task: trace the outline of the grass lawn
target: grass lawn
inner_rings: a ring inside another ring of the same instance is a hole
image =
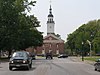
[[[85,60],[93,61],[97,61],[95,60],[100,59],[100,56],[94,56],[90,57],[84,57]]]
[[[0,57],[0,61],[3,62],[8,62],[9,60],[10,59],[6,57],[2,57],[1,59]]]

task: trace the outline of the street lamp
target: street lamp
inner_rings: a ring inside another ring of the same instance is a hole
[[[88,39],[87,42],[89,43],[90,47],[90,56],[92,56],[91,51],[92,53],[91,47],[91,43]]]
[[[84,61],[84,52],[83,54],[84,50],[83,47],[84,43],[83,41],[82,44],[82,61]]]

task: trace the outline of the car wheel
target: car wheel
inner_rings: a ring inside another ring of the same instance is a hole
[[[97,71],[97,69],[95,67],[95,71]]]
[[[52,60],[52,57],[51,58]]]
[[[30,70],[30,66],[31,65],[27,66],[27,70]]]
[[[12,70],[12,68],[13,67],[9,66],[9,70]]]
[[[32,68],[32,64],[30,64],[30,68]]]
[[[47,60],[47,57],[46,58]]]

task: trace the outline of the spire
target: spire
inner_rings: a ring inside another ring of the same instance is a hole
[[[54,23],[53,18],[52,9],[50,4],[50,7],[49,12],[48,19],[47,23]]]
[[[52,9],[50,4],[49,14],[48,17],[53,17],[52,13]]]
[[[52,11],[51,5],[52,1],[50,0],[50,11]]]
[[[52,14],[52,9],[50,4],[50,14]]]

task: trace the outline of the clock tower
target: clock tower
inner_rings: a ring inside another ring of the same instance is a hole
[[[47,28],[47,35],[50,34],[56,34],[54,32],[54,28],[55,22],[53,21],[53,17],[54,17],[52,13],[52,9],[50,4],[49,15],[48,15]]]

